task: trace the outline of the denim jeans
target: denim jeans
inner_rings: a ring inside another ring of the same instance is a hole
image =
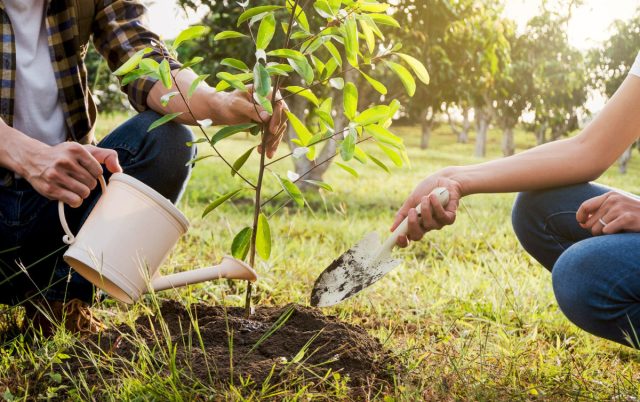
[[[61,258],[67,247],[62,241],[63,233],[57,211],[57,201],[50,200],[37,193],[26,180],[18,179],[12,184],[0,187],[0,304],[18,305],[28,298],[41,296],[51,301],[63,301],[76,298],[90,303],[94,298],[94,287],[72,270]],[[182,195],[192,168],[186,164],[194,157],[195,147],[186,144],[194,139],[192,132],[184,126],[174,123],[168,123],[147,133],[148,126],[161,116],[151,111],[145,111],[128,120],[103,139],[97,146],[116,150],[123,171],[149,185],[165,197],[176,203]],[[101,190],[97,187],[79,208],[66,207],[65,211],[71,230],[76,233],[99,198]],[[106,180],[111,175],[104,169]]]
[[[640,233],[625,233],[595,236],[579,226],[576,220],[576,212],[584,201],[612,190],[600,185],[588,183],[544,191],[525,192],[518,195],[512,213],[512,221],[515,232],[524,249],[552,273],[553,290],[561,310],[575,325],[595,335],[629,346],[640,347]]]

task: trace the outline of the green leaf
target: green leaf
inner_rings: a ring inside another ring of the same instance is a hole
[[[224,81],[232,87],[241,91],[247,91],[247,89],[243,82],[240,80],[238,76],[231,74],[227,72],[220,72],[215,76],[218,78]]]
[[[365,131],[372,135],[376,141],[392,146],[396,148],[403,148],[404,146],[402,139],[398,137],[382,126],[373,124],[365,127]]]
[[[243,188],[239,188],[239,189],[234,190],[222,195],[215,200],[206,207],[202,214],[203,218],[219,206],[240,192],[244,190]]]
[[[309,142],[313,136],[309,130],[298,118],[298,117],[288,111],[285,111],[286,115],[287,115],[288,119],[301,142],[301,146],[308,146]]]
[[[426,85],[428,85],[430,81],[430,78],[427,70],[422,62],[411,56],[406,54],[400,53],[395,53],[400,57],[409,65],[417,77]]]
[[[301,6],[298,4],[295,10],[295,19],[299,26],[306,32],[310,32],[310,26],[306,15]],[[293,10],[293,5],[296,3],[292,0],[287,0],[286,5],[287,9],[290,14]]]
[[[245,123],[243,124],[226,126],[219,130],[211,139],[211,144],[214,145],[220,141],[228,137],[241,132],[245,132],[258,125],[255,123]]]
[[[389,118],[389,114],[390,108],[385,105],[378,105],[367,109],[354,118],[353,121],[362,125],[365,126],[387,120]]]
[[[233,75],[234,79],[234,80],[239,81],[242,83],[249,81],[253,79],[253,74],[252,72],[248,72],[246,73],[242,73]],[[223,91],[231,87],[231,85],[226,81],[222,80],[216,85],[215,89],[218,91]]]
[[[263,213],[260,213],[258,219],[257,225],[256,240],[256,250],[258,255],[264,260],[268,260],[270,256],[271,252],[271,233],[268,221],[266,217]]]
[[[306,60],[306,57],[300,52],[296,50],[288,49],[278,49],[267,52],[268,56],[285,58],[289,59],[300,60]]]
[[[187,94],[187,98],[191,98],[193,94],[194,94],[201,82],[202,82],[207,78],[209,77],[209,74],[203,74],[205,75],[200,75],[192,82],[190,86]]]
[[[209,31],[209,28],[205,26],[193,26],[188,28],[187,28],[180,33],[174,41],[172,46],[174,50],[178,48],[183,42],[197,38],[203,35]]]
[[[350,120],[354,119],[357,111],[358,101],[358,91],[356,87],[353,83],[349,82],[345,84],[343,92],[343,99],[344,113],[346,117]]]
[[[315,180],[308,179],[310,180],[302,180],[304,181],[319,187],[327,191],[332,192],[333,192],[333,188],[328,184],[324,182]]]
[[[398,22],[392,17],[388,15],[384,14],[369,14],[369,17],[378,24],[390,26],[397,28],[401,28]]]
[[[155,60],[150,58],[146,58],[141,60],[139,64],[139,68],[149,73],[157,73],[159,78],[159,72],[160,64]]]
[[[253,97],[256,102],[265,109],[265,111],[270,115],[274,114],[273,113],[273,106],[271,102],[267,97],[263,96],[257,92],[254,92]]]
[[[375,36],[373,31],[369,24],[363,20],[360,20],[360,22],[361,30],[365,39],[366,44],[370,54],[373,54],[375,50]]]
[[[215,155],[203,155],[205,156],[200,156],[192,159],[185,163],[185,166],[190,166],[196,164],[196,163],[214,156]]]
[[[261,6],[257,7],[251,8],[243,12],[239,17],[237,22],[237,26],[239,26],[244,22],[254,17],[264,13],[268,13],[275,10],[282,9],[284,6]]]
[[[305,88],[298,86],[289,86],[282,89],[291,93],[302,97],[308,100],[316,106],[319,106],[319,100],[313,92],[309,88]]]
[[[286,178],[276,175],[276,177],[281,185],[283,189],[294,202],[300,207],[304,207],[304,198],[300,190],[296,185]]]
[[[238,171],[242,168],[249,158],[253,152],[255,148],[256,147],[252,147],[240,156],[233,164],[233,169],[231,170],[231,174],[233,177],[236,173]]]
[[[339,51],[338,50],[332,42],[325,42],[324,45],[338,65],[342,68],[342,58]]]
[[[270,93],[271,89],[271,78],[268,72],[264,66],[258,61],[254,67],[254,82],[256,93],[262,97],[266,97]]]
[[[160,63],[159,68],[159,72],[161,80],[162,83],[165,88],[170,89],[172,88],[173,84],[173,82],[171,74],[171,68],[169,64],[168,60],[165,59]]]
[[[368,158],[374,162],[375,164],[388,173],[390,173],[390,169],[381,161],[372,155],[371,154],[367,154]]]
[[[380,82],[371,77],[362,71],[358,70],[374,89],[378,92],[383,95],[387,95],[387,88]]]
[[[401,167],[403,164],[403,160],[401,155],[397,153],[397,151],[390,148],[386,146],[379,142],[376,142],[377,146],[386,154],[397,167]]]
[[[348,17],[344,23],[344,44],[347,60],[352,66],[357,67],[358,65],[358,36],[356,20],[352,17]]]
[[[275,31],[276,22],[275,17],[273,13],[269,13],[266,17],[262,19],[259,27],[258,32],[256,39],[256,49],[266,49],[270,43],[274,35]]]
[[[163,116],[155,121],[148,127],[147,132],[149,132],[156,128],[161,126],[169,122],[182,114],[184,112],[175,112],[177,113],[168,114]]]
[[[161,103],[163,107],[166,107],[171,99],[175,96],[181,94],[177,91],[175,91],[173,92],[167,93],[163,95],[160,99]]]
[[[149,53],[153,50],[150,48],[146,48],[137,52],[129,58],[126,62],[112,73],[117,76],[122,76],[132,71],[137,68],[144,55]]]
[[[403,66],[397,63],[387,61],[386,63],[391,70],[398,76],[404,86],[406,91],[409,96],[414,96],[416,89],[416,85],[415,80],[409,71]]]
[[[241,231],[237,233],[232,242],[231,251],[233,257],[239,260],[244,260],[246,257],[250,249],[250,244],[251,238],[253,231],[251,227],[244,227]]]
[[[384,13],[390,6],[391,5],[387,3],[369,2],[363,2],[359,1],[356,3],[361,12],[378,13]]]
[[[130,72],[125,75],[124,76],[121,81],[121,86],[125,86],[143,76],[149,74],[145,71],[140,69],[137,69]]]
[[[230,67],[246,72],[246,71],[250,71],[249,67],[242,61],[237,59],[231,58],[224,58],[220,63],[221,65]]]
[[[222,31],[214,36],[214,41],[217,41],[230,39],[241,38],[247,38],[248,36],[239,32],[233,31]]]
[[[314,73],[313,69],[306,58],[301,59],[288,59],[288,61],[293,68],[304,80],[308,85],[312,84],[314,80]]]
[[[329,4],[328,4],[326,0],[317,0],[314,4],[314,8],[318,14],[319,15],[323,18],[330,19],[334,19],[335,15]]]
[[[354,155],[355,149],[355,144],[357,136],[355,129],[350,127],[349,132],[341,143],[340,148],[340,155],[344,161],[348,161],[352,159]]]
[[[183,64],[181,68],[179,69],[182,70],[187,69],[197,64],[198,64],[204,60],[204,58],[199,56],[195,56],[197,57],[194,57],[189,61]]]
[[[353,176],[357,178],[359,176],[358,172],[354,169],[346,165],[339,162],[335,162],[335,164]]]

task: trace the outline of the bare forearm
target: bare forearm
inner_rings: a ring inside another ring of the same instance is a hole
[[[640,101],[640,79],[636,77],[629,77],[599,115],[576,137],[539,146],[514,156],[471,166],[447,168],[442,172],[444,176],[460,183],[463,195],[476,193],[509,192],[532,190],[567,185],[594,180],[616,161],[623,151],[637,139],[640,133],[640,115],[636,109]]]
[[[198,76],[192,70],[187,69],[179,71],[175,70],[171,72],[174,77],[174,84],[172,88],[168,90],[159,80],[153,87],[148,96],[147,103],[151,109],[161,114],[182,113],[175,121],[184,124],[194,125],[197,124],[196,120],[201,120],[211,118],[211,102],[212,96],[216,91],[204,82],[200,83],[191,98],[187,99],[188,92],[193,82]],[[180,91],[182,95],[178,94],[172,97],[165,107],[161,101],[162,96],[176,91]],[[189,109],[193,112],[193,116],[189,113]],[[187,100],[188,104],[184,102]]]
[[[47,145],[30,137],[6,124],[4,121],[0,120],[0,142],[2,145],[0,148],[0,166],[11,171],[15,172],[24,177],[27,175],[26,168],[26,162],[30,153],[37,149],[49,147]]]

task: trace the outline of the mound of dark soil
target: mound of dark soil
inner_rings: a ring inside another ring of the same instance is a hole
[[[164,301],[158,315],[138,317],[134,328],[124,325],[106,331],[82,342],[84,352],[76,349],[78,360],[71,369],[81,370],[97,385],[108,379],[110,374],[116,376],[117,371],[96,369],[95,364],[81,357],[87,354],[87,344],[94,353],[99,348],[102,356],[113,364],[133,364],[144,349],[167,354],[168,337],[175,350],[177,367],[187,378],[195,378],[203,384],[227,384],[233,380],[236,385],[249,378],[255,388],[266,382],[270,384],[305,384],[320,391],[337,372],[342,380],[348,376],[347,386],[355,393],[387,389],[393,382],[393,374],[399,368],[396,360],[383,349],[382,345],[360,328],[340,321],[335,317],[322,315],[319,310],[297,305],[289,305],[281,308],[259,307],[250,318],[245,318],[243,309],[212,306],[202,304],[192,305],[190,311],[176,301]],[[165,361],[154,369],[170,372]],[[197,321],[197,331],[193,323]]]

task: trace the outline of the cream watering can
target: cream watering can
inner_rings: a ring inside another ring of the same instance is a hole
[[[222,278],[255,281],[258,276],[248,264],[226,255],[218,265],[162,276],[158,269],[178,240],[188,229],[189,223],[185,216],[169,201],[149,186],[126,174],[118,173],[112,175],[108,187],[103,177],[99,179],[103,193],[77,235],[72,234],[65,219],[64,204],[59,202],[59,214],[62,226],[66,234],[62,241],[70,245],[63,258],[68,264],[87,280],[119,301],[132,303],[149,290],[159,291]]]

